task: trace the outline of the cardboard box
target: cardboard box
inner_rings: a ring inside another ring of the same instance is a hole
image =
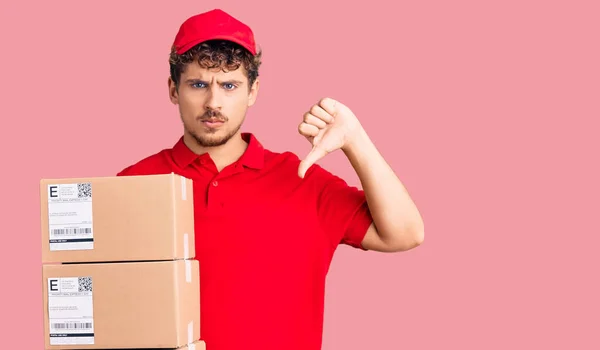
[[[166,261],[106,263],[47,264],[43,266],[43,305],[45,349],[122,349],[129,348],[144,349],[181,347],[200,339],[200,308],[199,263],[196,259]]]
[[[199,340],[182,347],[174,348],[156,348],[146,349],[130,348],[129,350],[135,349],[138,350],[206,350],[206,345],[204,341],[200,340]],[[116,350],[114,349],[98,349],[101,350]],[[124,350],[122,349],[117,349],[120,350]],[[46,349],[44,350],[48,350],[50,349]]]
[[[97,262],[165,260],[195,258],[194,227],[193,184],[192,180],[173,174],[162,175],[53,179],[40,180],[42,248],[42,263],[67,262]]]
[[[206,345],[204,341],[200,340],[199,340],[195,342],[194,342],[179,349],[176,350],[206,350]]]

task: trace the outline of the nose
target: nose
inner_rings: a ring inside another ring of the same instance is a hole
[[[222,106],[221,97],[218,89],[216,86],[212,85],[209,89],[207,96],[207,99],[205,103],[205,109],[210,110],[220,110]]]

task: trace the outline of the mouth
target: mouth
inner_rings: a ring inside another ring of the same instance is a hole
[[[203,119],[202,124],[210,128],[215,128],[220,126],[224,124],[224,121],[220,120],[204,120]]]

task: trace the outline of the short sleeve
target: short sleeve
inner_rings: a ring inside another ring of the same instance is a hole
[[[369,210],[364,192],[356,187],[350,186],[341,178],[332,174],[321,167],[317,165],[313,165],[307,174],[316,184],[317,197],[316,198],[318,219],[326,233],[330,236],[334,244],[345,244],[359,249],[366,250],[361,244],[369,227],[373,221]]]

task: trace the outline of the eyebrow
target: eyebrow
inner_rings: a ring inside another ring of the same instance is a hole
[[[222,84],[229,83],[237,85],[241,85],[244,83],[241,81],[233,79],[229,79],[231,80],[228,80],[220,82]],[[193,78],[191,78],[186,80],[187,83],[207,83],[205,80],[201,79]]]

